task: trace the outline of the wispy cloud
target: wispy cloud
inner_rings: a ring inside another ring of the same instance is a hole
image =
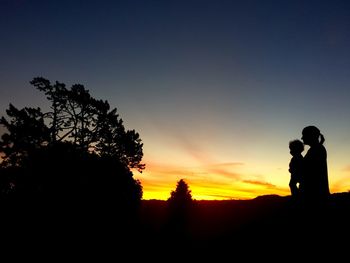
[[[346,172],[350,172],[350,165],[346,165],[348,166],[345,166],[342,170]]]
[[[242,182],[249,184],[257,185],[262,186],[264,186],[270,188],[276,188],[276,185],[270,183],[265,181],[249,180],[243,180]]]
[[[212,164],[209,166],[214,167],[227,167],[232,168],[242,166],[245,164],[242,162],[228,162],[226,163],[222,163]]]
[[[230,170],[224,169],[212,168],[208,168],[208,173],[209,171],[212,175],[213,174],[217,175],[221,177],[225,177],[232,180],[237,180],[241,178],[241,174],[240,174],[237,172]]]

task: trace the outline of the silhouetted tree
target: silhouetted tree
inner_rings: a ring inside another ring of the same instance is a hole
[[[171,190],[170,196],[167,201],[168,207],[168,214],[167,231],[174,241],[180,240],[183,242],[188,242],[188,230],[189,220],[191,216],[191,210],[193,207],[193,201],[192,197],[191,192],[187,183],[184,179],[180,179],[177,183],[175,190]]]
[[[190,190],[188,185],[184,179],[181,179],[177,182],[176,189],[171,191],[170,196],[168,199],[168,202],[173,203],[178,203],[182,205],[185,205],[192,202],[192,199],[191,190]]]
[[[9,108],[6,112],[10,119],[9,121],[3,117],[0,119],[0,123],[7,129],[7,133],[3,134],[0,141],[0,151],[3,160],[0,165],[3,167],[16,166],[22,166],[23,159],[27,157],[35,150],[48,144],[50,140],[49,135],[49,129],[44,122],[44,114],[42,113],[40,108],[32,108],[26,107],[20,110],[19,110],[10,103]]]
[[[51,84],[49,80],[39,77],[33,79],[30,83],[45,94],[47,99],[51,103],[49,112],[44,112],[39,108],[26,107],[22,109],[18,109],[11,104],[6,112],[9,118],[1,117],[0,122],[6,129],[0,140],[0,155],[2,160],[0,164],[0,192],[2,197],[12,194],[23,197],[26,202],[49,199],[59,202],[66,200],[65,204],[77,202],[88,204],[87,207],[93,207],[93,203],[98,203],[97,207],[104,203],[109,205],[113,203],[126,204],[134,204],[140,201],[142,197],[142,184],[133,178],[132,168],[142,172],[146,165],[141,162],[143,155],[143,145],[139,135],[135,130],[126,130],[116,108],[111,110],[108,102],[92,98],[89,92],[83,85],[75,84],[70,88],[66,88],[65,84],[58,82]]]
[[[117,108],[110,110],[110,106],[107,101],[97,100],[91,97],[88,90],[85,89],[83,85],[77,84],[73,85],[70,89],[65,88],[65,84],[57,82],[52,85],[49,80],[39,77],[33,79],[31,82],[37,89],[44,92],[51,104],[51,111],[44,114],[45,118],[49,121],[48,127],[50,131],[52,143],[65,140],[71,141],[78,147],[85,150],[92,151],[101,156],[112,156],[118,159],[130,168],[135,168],[141,172],[146,167],[141,162],[143,155],[142,149],[143,145],[138,133],[133,130],[126,131],[122,120],[117,113]]]

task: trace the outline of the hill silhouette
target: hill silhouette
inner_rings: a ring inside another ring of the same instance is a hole
[[[307,255],[321,252],[330,254],[339,250],[345,245],[342,240],[350,234],[349,224],[350,214],[350,192],[332,194],[327,204],[323,207],[304,207],[296,205],[289,196],[283,197],[276,195],[266,195],[247,200],[196,201],[187,216],[187,225],[183,227],[182,231],[169,229],[167,223],[168,217],[166,201],[152,200],[143,200],[141,214],[143,234],[151,247],[156,247],[173,254],[177,249],[196,256],[204,255],[243,254],[248,257],[252,256],[258,252],[273,253],[281,252],[290,253],[297,249],[296,257],[300,253]]]
[[[127,216],[116,207],[110,214],[98,213],[94,210],[77,217],[73,214],[45,213],[42,209],[39,215],[32,214],[36,211],[14,211],[10,221],[5,221],[3,213],[1,218],[2,240],[6,241],[2,249],[7,252],[10,247],[16,251],[28,251],[37,258],[41,258],[48,254],[56,259],[68,257],[81,260],[92,257],[115,259],[122,257],[129,260],[164,259],[164,256],[179,260],[184,257],[193,259],[224,258],[231,257],[235,259],[243,258],[247,260],[254,259],[265,260],[282,257],[291,260],[300,260],[301,255],[314,259],[322,256],[343,257],[347,250],[347,242],[350,232],[350,192],[332,194],[328,203],[323,208],[300,207],[291,202],[290,196],[267,195],[248,200],[220,200],[216,201],[194,200],[179,224],[173,219],[174,213],[170,211],[168,202],[160,200],[142,200],[138,213]]]

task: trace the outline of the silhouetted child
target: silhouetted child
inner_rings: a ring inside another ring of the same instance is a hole
[[[292,157],[289,164],[290,180],[289,185],[292,197],[294,198],[298,197],[299,193],[299,186],[301,179],[302,181],[303,157],[301,153],[304,151],[304,145],[302,141],[298,140],[293,140],[289,142],[290,155],[291,153]]]

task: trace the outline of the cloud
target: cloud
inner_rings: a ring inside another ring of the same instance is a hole
[[[242,182],[249,184],[257,185],[262,186],[264,186],[270,188],[276,188],[276,185],[269,183],[265,181],[251,180],[243,180]]]
[[[232,180],[236,180],[240,179],[242,175],[240,173],[236,172],[233,170],[235,167],[231,165],[232,166],[227,166],[229,165],[225,164],[221,166],[218,164],[216,164],[216,165],[204,167],[208,172],[209,173],[214,174],[221,177],[225,177],[230,179]]]
[[[210,196],[214,199],[219,199],[217,200],[225,199],[227,200],[234,199],[231,195],[215,194],[210,194]]]
[[[209,166],[214,167],[230,167],[230,168],[239,166],[243,166],[245,164],[242,162],[228,162],[226,163],[222,163],[212,164]]]

